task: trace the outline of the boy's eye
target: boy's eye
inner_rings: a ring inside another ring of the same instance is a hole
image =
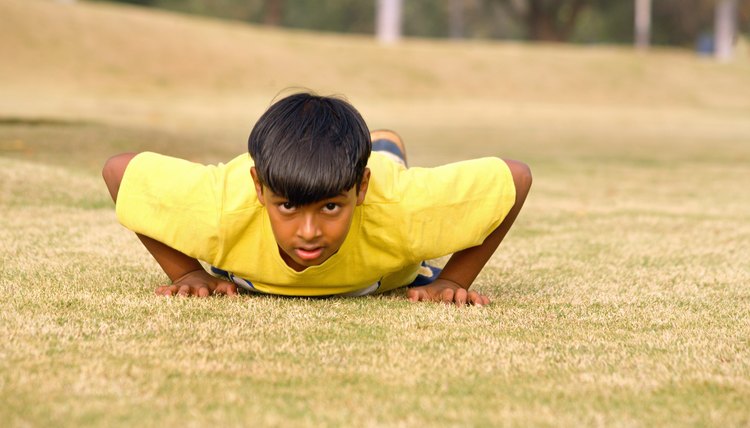
[[[295,207],[294,204],[293,204],[289,202],[285,202],[281,204],[280,203],[280,208],[284,211],[290,211],[294,210]]]
[[[324,210],[328,212],[332,212],[336,211],[339,207],[339,205],[335,203],[328,203],[324,206]]]

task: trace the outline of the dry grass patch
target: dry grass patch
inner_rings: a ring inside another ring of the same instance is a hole
[[[622,49],[479,43],[453,44],[416,40],[386,49],[365,38],[278,31],[85,2],[70,7],[39,0],[0,0],[0,53],[15,60],[0,62],[0,325],[0,419],[8,426],[148,425],[395,426],[602,426],[745,426],[750,424],[750,265],[750,202],[744,197],[750,177],[749,66],[746,59],[722,66],[676,50],[637,55]],[[97,169],[109,155],[124,151],[153,150],[205,162],[225,161],[242,151],[251,124],[281,88],[295,85],[348,94],[373,128],[390,127],[404,135],[413,165],[432,165],[477,156],[496,155],[528,161],[534,170],[535,186],[516,226],[475,284],[494,299],[488,308],[460,308],[405,303],[404,291],[360,299],[295,299],[253,296],[204,299],[164,299],[153,295],[153,288],[167,279],[133,236],[118,225]]]
[[[403,300],[403,290],[385,296],[357,299],[297,299],[245,296],[235,299],[165,299],[152,295],[153,287],[166,279],[132,236],[117,225],[97,173],[69,160],[53,166],[29,154],[27,160],[0,158],[0,243],[2,304],[0,332],[6,339],[0,347],[0,413],[11,426],[28,424],[113,425],[243,424],[250,420],[267,425],[582,425],[746,425],[750,384],[748,267],[742,263],[750,252],[746,201],[734,197],[747,173],[742,166],[721,159],[702,163],[677,157],[666,168],[659,162],[609,161],[606,153],[558,161],[531,146],[516,150],[538,158],[536,189],[519,223],[476,284],[495,299],[491,307],[458,309],[439,305],[411,305]],[[91,126],[27,130],[29,142],[56,131],[69,148],[87,140]],[[429,164],[448,156],[448,142],[440,139],[435,150],[416,159]],[[691,199],[693,189],[708,184],[710,191]],[[152,131],[122,132],[126,140]],[[121,132],[101,125],[98,135]],[[175,151],[183,150],[177,140],[165,145]],[[417,152],[428,153],[427,147],[415,142]],[[69,156],[87,158],[71,150]]]

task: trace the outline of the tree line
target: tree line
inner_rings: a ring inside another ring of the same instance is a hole
[[[524,40],[584,43],[633,43],[634,0],[403,0],[402,17],[402,33],[407,36]],[[350,0],[114,0],[127,3],[275,26],[337,32],[371,34],[375,31],[376,1]],[[651,40],[653,44],[692,47],[713,31],[716,0],[653,0],[651,12],[652,21]],[[738,29],[744,33],[750,33],[750,0],[738,0]]]

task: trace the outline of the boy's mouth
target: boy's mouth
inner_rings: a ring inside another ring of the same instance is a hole
[[[323,247],[318,247],[314,248],[295,248],[295,252],[298,257],[302,260],[308,261],[317,259],[321,256],[323,251]]]

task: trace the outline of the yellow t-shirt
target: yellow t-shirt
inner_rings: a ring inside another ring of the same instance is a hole
[[[204,165],[152,153],[138,154],[128,165],[120,187],[116,208],[118,219],[126,227],[244,279],[252,284],[241,284],[260,292],[283,295],[312,296],[381,292],[407,285],[415,279],[420,261],[442,256],[480,244],[503,220],[515,202],[515,189],[509,167],[499,158],[485,158],[454,163],[434,168],[405,168],[374,151],[368,163],[372,175],[364,203],[356,208],[350,230],[340,250],[323,263],[298,272],[287,266],[280,255],[265,208],[259,203],[249,170],[254,163],[248,154],[241,155],[226,164]]]

